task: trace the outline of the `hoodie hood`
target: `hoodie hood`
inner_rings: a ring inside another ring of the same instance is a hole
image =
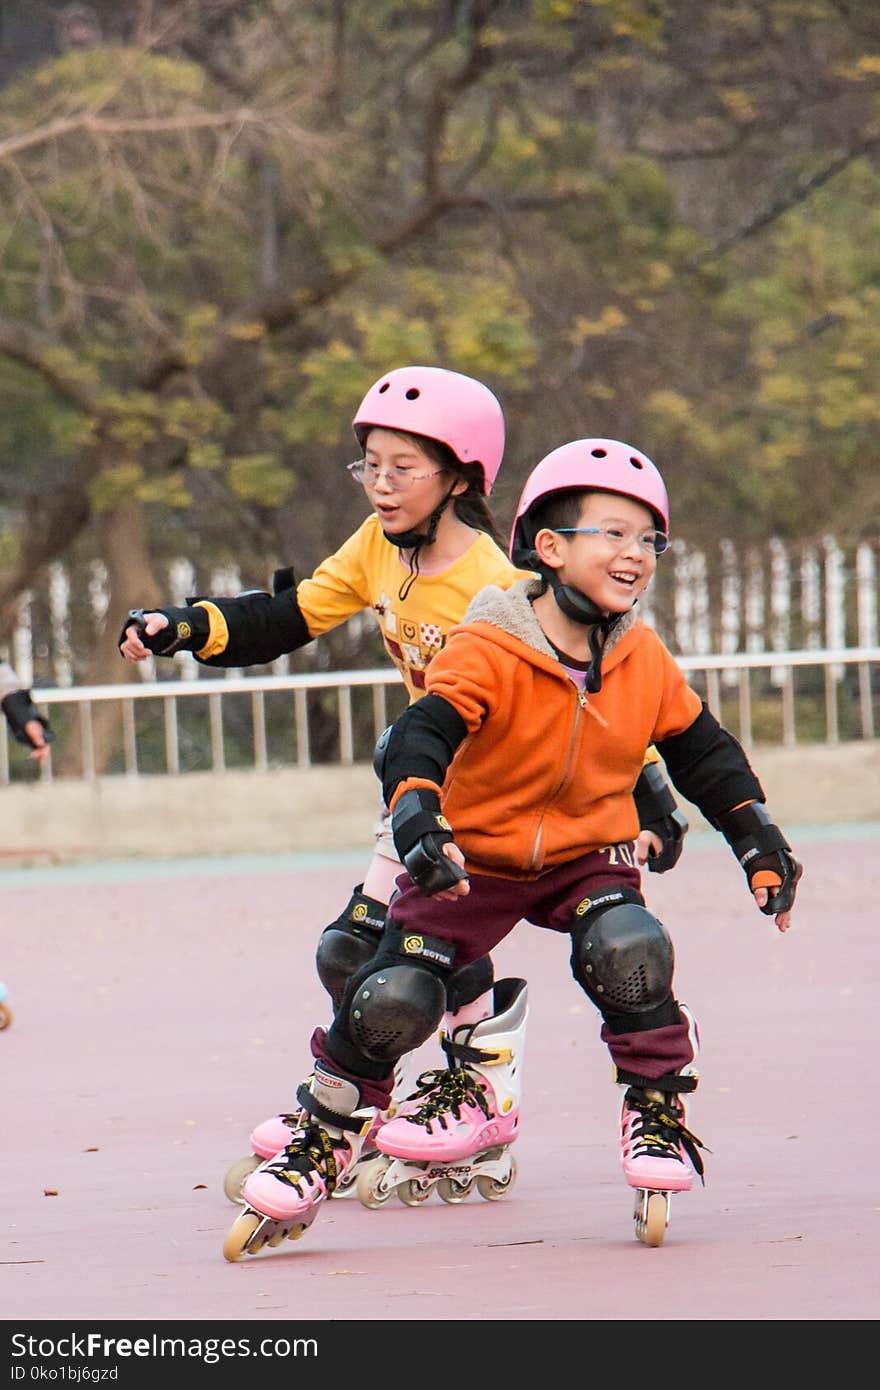
[[[469,605],[463,619],[463,624],[485,622],[516,638],[539,653],[558,663],[558,655],[545,635],[535,614],[532,601],[544,591],[544,582],[539,578],[531,576],[514,582],[506,591],[494,585],[486,587],[476,595]],[[622,616],[608,635],[603,652],[603,663],[625,635],[640,621],[633,609]]]

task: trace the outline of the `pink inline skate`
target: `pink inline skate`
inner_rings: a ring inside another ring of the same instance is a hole
[[[706,1146],[685,1126],[685,1106],[681,1093],[695,1090],[699,1080],[696,1068],[692,1063],[676,1074],[674,1090],[655,1089],[649,1085],[628,1085],[623,1098],[620,1121],[621,1162],[627,1183],[636,1190],[634,1216],[637,1237],[650,1248],[661,1245],[669,1222],[672,1193],[692,1190],[695,1175],[703,1179],[704,1167],[699,1150]],[[688,1022],[694,1056],[699,1046],[698,1030],[690,1010],[679,1004],[680,1013]]]
[[[273,1158],[290,1143],[293,1133],[301,1125],[302,1111],[275,1115],[263,1121],[255,1127],[250,1136],[251,1152],[232,1165],[226,1173],[223,1184],[226,1197],[238,1204],[243,1204],[242,1188],[246,1178],[267,1160]],[[391,1103],[387,1110],[377,1113],[371,1130],[365,1137],[361,1150],[362,1158],[340,1178],[332,1196],[337,1199],[355,1195],[355,1184],[360,1162],[376,1154],[375,1134],[382,1123],[396,1115],[409,1095],[414,1091],[419,1070],[417,1058],[411,1053],[401,1058],[394,1069],[394,1083]]]
[[[321,1203],[331,1197],[357,1161],[377,1113],[374,1107],[358,1108],[360,1098],[356,1085],[323,1069],[317,1062],[310,1083],[301,1085],[298,1097],[303,1108],[287,1145],[248,1176],[242,1186],[244,1208],[228,1232],[223,1247],[224,1257],[230,1262],[302,1236],[314,1220]]]
[[[508,1194],[516,1178],[516,1164],[509,1150],[518,1133],[521,1089],[520,1061],[527,1017],[527,988],[524,980],[512,979],[497,981],[491,995],[493,1012],[473,1021],[473,1005],[447,1018],[440,1042],[449,1061],[449,1068],[422,1073],[417,1089],[400,1114],[381,1126],[374,1141],[380,1154],[363,1162],[356,1180],[357,1194],[363,1205],[376,1209],[396,1194],[405,1205],[422,1204],[436,1188],[441,1199],[452,1204],[464,1200],[475,1187],[482,1197],[492,1201]]]

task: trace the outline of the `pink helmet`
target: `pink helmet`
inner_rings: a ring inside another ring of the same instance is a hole
[[[625,443],[612,439],[588,438],[568,443],[552,451],[537,464],[527,479],[518,503],[510,541],[511,559],[519,552],[521,563],[534,538],[527,535],[524,519],[537,502],[552,493],[579,488],[600,490],[624,495],[644,504],[651,510],[660,529],[668,533],[669,513],[667,490],[658,469],[647,456]]]
[[[473,378],[445,369],[420,366],[410,366],[394,370],[381,377],[367,392],[352,421],[355,434],[362,448],[369,427],[378,426],[422,435],[447,445],[462,464],[478,462],[482,465],[485,495],[490,492],[500,467],[505,441],[505,426],[500,404],[489,388]]]

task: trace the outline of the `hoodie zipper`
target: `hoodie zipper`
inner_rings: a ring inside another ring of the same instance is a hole
[[[568,747],[568,752],[563,774],[545,803],[532,844],[532,850],[530,858],[530,869],[540,868],[544,820],[548,808],[556,802],[570,777],[574,751],[580,725],[581,711],[585,710],[600,722],[603,727],[608,727],[608,723],[590,703],[584,691],[575,689],[576,701],[574,716]]]

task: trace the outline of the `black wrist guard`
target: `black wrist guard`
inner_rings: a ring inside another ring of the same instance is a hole
[[[684,836],[689,828],[685,814],[679,809],[658,763],[650,763],[643,766],[633,792],[641,831],[651,831],[661,839],[662,847],[660,851],[649,855],[648,868],[650,872],[662,873],[672,869],[682,854]]]
[[[199,606],[138,609],[130,610],[123,626],[118,642],[119,647],[126,639],[126,630],[133,624],[137,626],[140,640],[154,655],[168,657],[180,650],[198,651],[206,644],[210,631],[210,621],[206,610]],[[168,621],[169,626],[149,637],[145,632],[145,613],[160,612]]]
[[[392,835],[400,859],[417,888],[428,897],[465,879],[468,875],[444,853],[443,846],[454,841],[454,836],[441,811],[438,794],[430,789],[420,788],[405,792],[398,801],[392,814]]]
[[[295,573],[292,567],[288,566],[274,570],[271,590],[276,595],[297,587],[297,582],[295,577]]]
[[[21,689],[8,694],[2,701],[2,709],[6,717],[11,732],[16,741],[27,747],[35,747],[25,730],[25,725],[35,719],[43,726],[45,742],[51,742],[54,738],[47,720],[34,705],[29,690]]]
[[[769,887],[767,904],[760,910],[767,916],[790,910],[794,903],[797,885],[803,871],[802,865],[797,861],[778,826],[772,822],[766,809],[761,803],[754,802],[718,816],[718,827],[742,866],[752,892],[753,882],[758,873],[770,873],[779,881],[776,888]]]

